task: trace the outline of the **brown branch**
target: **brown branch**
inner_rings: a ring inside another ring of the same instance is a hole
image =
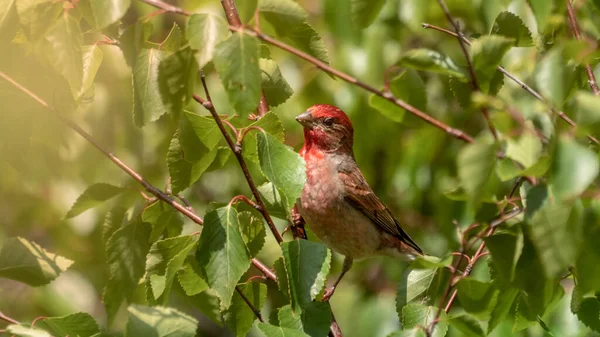
[[[237,292],[246,303],[248,306],[253,312],[259,321],[264,323],[260,310],[256,308],[253,304],[243,293],[239,288],[240,287],[236,286],[235,289]]]
[[[448,313],[452,306],[457,296],[457,291],[455,288],[445,306],[444,305],[452,288],[456,282],[454,282],[460,264],[465,256],[464,252],[466,239],[464,236],[461,240],[461,247],[460,256],[457,263],[455,264],[450,278],[447,284],[439,305],[436,315],[427,329],[428,335],[431,335],[439,319],[442,310]],[[500,215],[497,218],[490,222],[489,228],[484,237],[490,237],[499,225],[513,218],[523,212],[524,208],[515,208],[505,213],[503,209],[500,211]],[[460,277],[461,279],[470,275],[477,261],[482,257],[488,254],[482,253],[485,248],[485,242],[483,239],[475,254],[469,259],[467,256],[468,264]],[[518,178],[512,188],[511,191],[507,197],[509,199],[513,197],[524,178]]]
[[[389,92],[379,90],[347,74],[332,67],[318,59],[312,56],[264,34],[258,30],[248,27],[237,27],[230,25],[229,28],[231,31],[244,32],[274,46],[297,56],[313,64],[318,68],[349,83],[353,84],[380,97],[385,99],[398,106],[428,123],[444,131],[450,135],[456,138],[469,143],[475,142],[472,137],[459,129],[451,127],[398,98]],[[160,0],[139,0],[159,8],[165,9]],[[188,15],[178,11],[179,14]]]
[[[577,22],[572,0],[566,0],[566,3],[568,15],[573,34],[576,40],[581,40],[581,34]],[[585,64],[585,66],[588,78],[588,82],[595,96],[596,95],[600,95],[600,90],[591,66],[590,64]]]
[[[465,43],[462,38],[462,34],[460,31],[459,23],[455,21],[450,12],[444,1],[445,0],[437,0],[444,13],[447,19],[451,24],[454,28],[456,33],[456,37],[458,41],[464,56],[467,63],[467,66],[471,80],[471,84],[474,92],[481,92],[481,90],[468,52]],[[488,108],[484,106],[480,108],[487,123],[490,130],[495,140],[498,141],[497,132],[492,123],[490,119]]]
[[[256,203],[259,207],[259,211],[263,216],[267,223],[272,233],[279,244],[283,243],[283,240],[266,208],[266,207],[250,174],[246,163],[242,154],[242,148],[234,142],[230,135],[227,132],[222,121],[212,103],[203,72],[201,72],[201,79],[204,87],[206,98],[205,100],[196,94],[192,95],[194,99],[210,112],[222,133],[228,145],[234,154],[242,170],[251,191],[256,201]]]
[[[241,28],[243,24],[242,23],[237,10],[234,0],[221,0],[221,3],[230,27],[235,28]],[[263,116],[269,112],[269,108],[265,94],[262,89],[258,107],[257,108],[257,114],[258,118]],[[235,29],[231,29],[232,31],[236,31]]]
[[[181,8],[167,3],[160,0],[143,0],[141,1],[150,5],[171,13],[183,15],[187,16],[191,16],[191,13]]]
[[[1,311],[0,312],[0,319],[12,324],[20,324],[20,322],[6,315]]]
[[[563,120],[575,129],[578,125],[563,112],[559,110],[555,107],[547,100],[540,94],[533,89],[514,75],[506,70],[503,66],[498,66],[497,69],[504,75],[520,86],[524,90],[540,101],[544,103],[553,113],[555,113]],[[454,32],[445,29],[437,26],[426,23],[422,23],[422,27],[426,29],[432,29],[456,37],[460,36]],[[600,141],[592,135],[588,134],[587,137],[589,140],[599,145],[600,145]],[[460,37],[466,44],[470,45],[471,43],[467,38],[462,35]]]

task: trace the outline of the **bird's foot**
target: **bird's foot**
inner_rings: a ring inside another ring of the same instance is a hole
[[[330,300],[330,299],[333,295],[335,291],[336,287],[334,286],[327,288],[324,292],[322,299],[323,302],[326,302]]]

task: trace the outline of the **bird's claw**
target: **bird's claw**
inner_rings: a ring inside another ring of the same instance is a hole
[[[323,302],[326,302],[330,300],[330,299],[333,295],[335,291],[335,287],[328,287],[324,292],[322,299]]]

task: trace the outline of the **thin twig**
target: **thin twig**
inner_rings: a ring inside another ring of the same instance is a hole
[[[191,16],[191,13],[181,8],[167,3],[160,0],[143,0],[142,2],[146,3],[150,5],[171,13],[179,14],[187,16]]]
[[[504,68],[505,67],[499,66],[497,68],[502,74],[506,76],[521,87],[524,90],[540,101],[544,103],[553,113],[555,113],[563,120],[573,127],[577,127],[577,124],[564,113],[552,105],[550,101],[546,100],[544,97]],[[422,23],[422,27],[426,29],[432,29],[458,38],[458,34],[440,27],[426,23]],[[586,136],[589,140],[599,145],[600,145],[600,141],[593,136],[589,134]],[[469,45],[472,43],[463,35],[461,35],[462,40]]]
[[[456,138],[469,143],[474,142],[473,138],[462,130],[451,127],[409,104],[394,96],[392,93],[379,90],[343,72],[332,67],[318,59],[308,54],[275,39],[265,34],[254,28],[248,27],[237,27],[230,25],[229,28],[231,31],[244,32],[265,42],[299,57],[313,64],[318,68],[349,83],[353,84],[382,98],[402,108],[428,123],[444,131],[448,134]],[[139,0],[159,8],[163,8],[159,0]],[[174,12],[185,15],[187,15],[179,12]]]
[[[463,40],[459,25],[454,19],[444,1],[445,0],[437,0],[444,13],[447,19],[455,29],[456,35],[458,41],[467,63],[467,66],[471,80],[471,84],[474,92],[481,92],[481,91],[475,72],[474,68],[470,59],[469,53]],[[481,110],[487,123],[490,130],[495,140],[498,141],[497,131],[496,130],[491,122],[488,109],[482,105]]]
[[[235,289],[237,292],[242,298],[253,312],[259,321],[264,323],[260,310],[256,308],[253,304],[245,295],[240,289],[237,285],[235,288]]]
[[[572,0],[566,0],[567,10],[570,23],[573,33],[576,40],[581,40],[581,34],[577,22]],[[600,90],[591,66],[590,64],[585,64],[585,66],[588,78],[588,82],[595,96],[596,95],[600,95]]]
[[[20,324],[19,321],[16,320],[6,315],[1,311],[0,312],[0,319],[12,324]]]
[[[212,103],[203,72],[201,72],[201,80],[205,90],[206,100],[195,94],[193,96],[194,99],[210,112],[222,133],[228,145],[234,154],[242,170],[251,191],[256,201],[256,204],[260,207],[259,212],[261,212],[277,242],[281,244],[283,240],[266,208],[266,207],[250,174],[246,163],[242,155],[241,146],[238,146],[227,132],[221,119],[217,113],[215,108]]]

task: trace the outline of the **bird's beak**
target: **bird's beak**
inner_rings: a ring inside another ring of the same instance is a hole
[[[311,113],[312,112],[307,111],[299,115],[295,118],[297,122],[298,122],[304,126],[304,127],[311,128],[314,122],[314,119]]]

